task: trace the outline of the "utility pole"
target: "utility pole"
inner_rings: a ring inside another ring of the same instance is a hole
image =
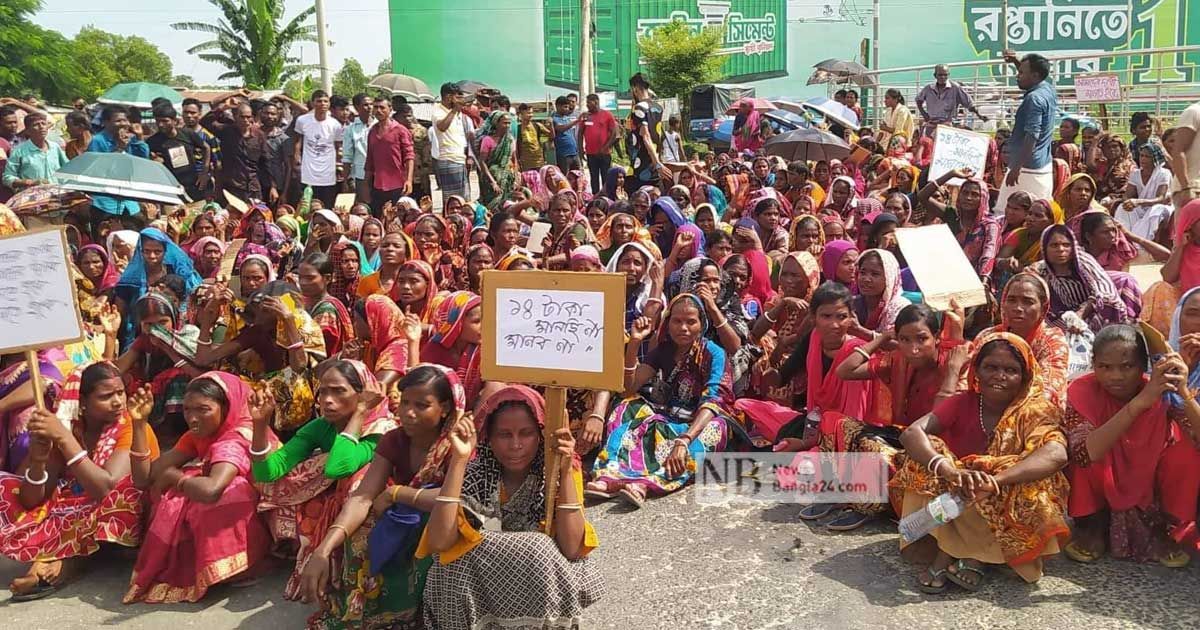
[[[580,72],[579,77],[580,83],[579,92],[581,100],[594,91],[594,79],[592,69],[593,54],[592,49],[592,29],[591,10],[592,4],[591,0],[581,0],[581,23],[580,34],[581,38],[580,53]]]
[[[332,81],[328,61],[328,42],[326,30],[326,25],[323,0],[315,0],[318,42],[319,61],[322,89],[328,94],[332,92]]]
[[[873,0],[873,25],[871,63],[872,70],[879,70],[879,61],[880,13],[881,4],[880,0]],[[875,74],[876,86],[873,91],[873,110],[876,120],[881,119],[881,105],[882,83],[881,78],[879,74]],[[867,121],[859,121],[861,126]]]

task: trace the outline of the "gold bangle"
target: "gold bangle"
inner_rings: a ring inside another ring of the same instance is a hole
[[[444,496],[440,495],[434,500],[441,503],[461,503],[462,500],[461,497],[456,497]]]
[[[559,504],[555,509],[564,510],[583,510],[583,503],[565,503],[563,504]]]
[[[390,498],[392,503],[396,503],[398,499],[397,498],[397,493],[401,486],[397,485],[393,485],[390,490]]]
[[[347,529],[342,525],[336,523],[329,526],[329,531],[331,532],[335,529],[339,529],[343,532],[345,539],[349,540],[350,535]]]

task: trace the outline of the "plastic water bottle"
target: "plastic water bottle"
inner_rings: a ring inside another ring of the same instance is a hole
[[[297,212],[301,218],[307,219],[309,217],[311,201],[314,195],[314,192],[311,186],[305,186],[302,196],[297,208]]]
[[[928,534],[938,527],[947,523],[958,517],[963,511],[965,505],[964,501],[957,496],[950,493],[944,493],[934,499],[922,509],[914,512],[903,518],[899,523],[899,531],[905,543],[913,543]]]

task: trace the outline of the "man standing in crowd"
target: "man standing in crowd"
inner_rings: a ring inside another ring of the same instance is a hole
[[[347,172],[346,174],[349,192],[358,192],[364,179],[364,167],[366,159],[367,145],[367,132],[371,128],[372,104],[366,93],[360,93],[353,96],[354,117],[344,129],[342,162]],[[369,197],[359,195],[358,201],[367,202]]]
[[[122,106],[110,105],[102,108],[100,118],[104,130],[94,136],[88,146],[88,151],[105,153],[118,152],[124,152],[137,157],[150,158],[149,146],[142,140],[133,134],[126,110]]]
[[[939,124],[953,125],[957,118],[960,106],[976,114],[980,120],[987,122],[988,118],[979,112],[970,96],[960,84],[949,80],[949,66],[938,64],[934,69],[935,82],[924,87],[917,95],[916,104],[923,120],[922,135],[931,136]]]
[[[663,135],[661,157],[664,162],[673,163],[680,163],[688,161],[683,148],[682,132],[681,134],[682,123],[679,115],[671,115],[668,120],[668,127]]]
[[[554,139],[556,158],[556,164],[563,173],[578,169],[579,165],[578,133],[576,129],[586,119],[573,113],[569,98],[565,96],[558,96],[555,101],[555,113],[551,118],[555,135]]]
[[[244,102],[239,104],[235,98],[231,98],[217,106],[202,119],[202,124],[212,132],[220,141],[223,151],[221,167],[217,174],[217,187],[244,200],[255,198],[274,203],[278,200],[278,189],[273,181],[267,191],[263,190],[259,174],[267,172],[267,138],[254,122],[254,115],[251,106]],[[233,119],[228,118],[232,111]]]
[[[330,97],[323,90],[315,90],[311,98],[312,110],[296,119],[294,131],[298,138],[294,148],[293,163],[300,172],[301,185],[312,186],[314,196],[320,199],[327,208],[333,208],[337,192],[337,172],[342,147],[343,127],[330,110],[331,104]]]
[[[260,128],[266,139],[266,171],[260,174],[260,186],[268,191],[273,184],[276,188],[278,193],[283,199],[288,199],[289,161],[291,148],[288,144],[289,137],[282,125],[280,107],[273,102],[266,102],[258,112]]]
[[[169,102],[155,107],[153,113],[157,127],[157,132],[148,138],[147,142],[153,159],[163,164],[172,172],[187,194],[192,200],[203,199],[209,177],[208,164],[210,156],[210,148],[203,138],[190,130],[179,128],[178,115],[174,107]],[[201,167],[198,173],[196,167],[198,161]]]
[[[1005,60],[1017,66],[1017,84],[1025,93],[1016,113],[1010,139],[1005,143],[1008,171],[994,207],[1003,210],[1006,206],[1008,197],[1017,190],[1025,191],[1035,199],[1050,199],[1053,193],[1053,169],[1051,145],[1055,128],[1053,122],[1059,105],[1054,86],[1047,80],[1051,68],[1047,58],[1031,53],[1018,61],[1014,52],[1005,51]]]
[[[520,103],[517,108],[518,128],[517,156],[519,167],[522,172],[541,169],[545,164],[543,145],[553,134],[543,123],[533,120],[533,109],[528,103]]]
[[[589,94],[586,98],[586,112],[581,115],[583,130],[581,135],[583,142],[583,152],[586,158],[591,181],[591,190],[595,193],[602,190],[604,178],[612,164],[611,150],[619,138],[619,126],[611,113],[601,108],[599,96],[595,94]]]
[[[51,142],[46,138],[51,126],[48,116],[41,112],[28,113],[25,119],[25,132],[27,140],[16,145],[7,153],[8,159],[2,171],[3,186],[15,192],[30,186],[48,183],[51,175],[65,165],[68,160],[64,151],[57,143]]]
[[[415,119],[412,107],[406,101],[401,101],[398,110],[393,114],[393,118],[408,130],[412,138],[414,157],[414,169],[410,196],[416,200],[432,194],[430,179],[434,172],[429,129]],[[395,109],[396,103],[393,99],[392,104]]]
[[[181,117],[183,129],[193,132],[204,139],[209,149],[209,158],[207,164],[202,164],[199,155],[194,156],[195,160],[195,170],[199,173],[202,167],[207,168],[209,173],[217,173],[220,167],[221,153],[219,141],[216,136],[203,127],[200,123],[202,115],[200,101],[194,98],[185,98],[181,106]],[[201,189],[206,195],[213,192],[212,180],[210,178],[210,186]],[[214,104],[220,102],[223,98],[213,99]]]
[[[1173,175],[1170,190],[1175,208],[1180,209],[1191,200],[1200,197],[1200,141],[1197,141],[1197,134],[1200,130],[1200,101],[1184,109],[1179,118],[1174,133],[1169,142],[1170,162]]]
[[[441,190],[444,199],[452,195],[468,196],[467,148],[469,139],[466,118],[462,111],[463,101],[461,89],[454,83],[445,83],[440,88],[441,101],[434,109],[432,133],[430,139],[434,170],[438,186]]]
[[[14,107],[6,105],[0,108],[0,173],[6,172],[7,162],[16,143],[19,124],[19,120]],[[0,203],[5,202],[12,196],[12,191],[6,186],[0,185]]]
[[[377,122],[368,131],[365,144],[364,176],[357,194],[360,200],[369,199],[374,212],[380,216],[384,202],[394,202],[412,193],[415,155],[411,135],[407,127],[392,119],[392,110],[390,102],[384,98],[374,100],[373,113]]]
[[[670,178],[670,172],[662,163],[657,152],[661,138],[662,108],[652,100],[650,83],[642,73],[637,73],[629,79],[631,94],[635,103],[632,110],[632,127],[626,141],[627,151],[631,156],[633,175],[626,178],[626,191],[631,195],[642,186],[658,186],[660,175]]]

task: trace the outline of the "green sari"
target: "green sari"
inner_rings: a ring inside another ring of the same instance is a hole
[[[514,147],[514,141],[511,133],[505,133],[497,142],[488,157],[484,165],[491,174],[495,181],[495,187],[487,177],[480,177],[480,200],[485,206],[489,206],[493,201],[508,199],[511,195],[516,182],[516,174],[511,167],[512,158]],[[489,116],[479,130],[480,138],[492,135],[502,117],[508,116],[508,112],[494,111]]]

